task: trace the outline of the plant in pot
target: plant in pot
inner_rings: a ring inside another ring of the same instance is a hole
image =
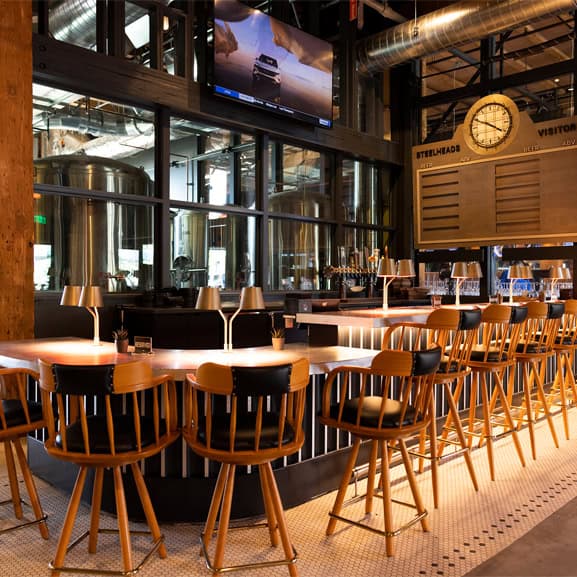
[[[272,345],[274,350],[281,350],[284,348],[285,338],[285,332],[283,328],[273,328],[271,332],[272,338]]]
[[[116,347],[117,352],[124,353],[128,352],[128,331],[121,327],[121,328],[113,331],[113,336]]]

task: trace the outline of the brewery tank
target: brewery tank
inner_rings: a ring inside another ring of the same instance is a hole
[[[143,169],[117,160],[85,155],[66,155],[41,158],[34,162],[34,180],[36,184],[46,184],[67,187],[71,189],[101,191],[119,195],[119,202],[75,196],[63,196],[41,195],[37,200],[37,214],[51,215],[42,226],[36,224],[36,243],[52,246],[52,288],[59,290],[65,284],[98,284],[112,291],[123,290],[127,285],[109,279],[117,279],[127,272],[138,282],[137,288],[141,290],[153,286],[153,266],[147,261],[143,262],[144,246],[153,244],[153,221],[152,208],[121,203],[122,196],[152,196],[154,192],[154,183]],[[138,256],[131,269],[127,270],[126,263],[120,261],[120,249],[127,249],[123,254]]]

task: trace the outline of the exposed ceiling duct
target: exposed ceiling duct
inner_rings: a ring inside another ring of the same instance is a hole
[[[551,14],[574,11],[577,7],[577,0],[504,0],[500,2],[486,0],[460,2],[388,29],[361,42],[359,46],[357,55],[359,71],[369,73],[383,70],[409,60],[417,58],[450,48],[462,43],[483,38],[493,34],[516,28]]]
[[[96,0],[65,0],[50,7],[49,18],[49,29],[52,36],[58,40],[90,48],[96,44]],[[125,7],[125,26],[130,25],[146,13],[144,9],[127,1]],[[159,4],[167,5],[169,0],[157,0]]]

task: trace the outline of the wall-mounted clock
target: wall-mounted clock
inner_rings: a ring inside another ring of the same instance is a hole
[[[467,145],[478,154],[494,154],[506,148],[515,138],[519,124],[519,112],[513,100],[501,94],[493,94],[480,99],[468,110],[464,123],[464,138]]]

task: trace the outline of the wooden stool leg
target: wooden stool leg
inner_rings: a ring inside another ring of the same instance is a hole
[[[399,439],[399,445],[402,455],[407,475],[407,477],[411,490],[418,515],[423,515],[420,521],[421,525],[423,531],[427,532],[430,531],[426,508],[424,506],[413,469],[409,453],[404,439]]]
[[[548,423],[553,441],[556,448],[559,448],[559,443],[555,427],[549,407],[546,399],[541,371],[537,370],[537,366],[534,366],[533,369],[535,373],[535,385],[537,389],[537,395],[540,401]],[[563,385],[561,388],[563,389]]]
[[[21,444],[20,439],[15,439],[14,444],[22,473],[22,474],[28,493],[30,499],[30,503],[36,519],[42,519],[44,516],[34,481],[27,462],[26,456]],[[45,521],[42,521],[39,525],[39,530],[43,539],[49,539],[49,534],[48,529]]]
[[[526,418],[528,423],[528,428],[529,432],[532,456],[535,461],[536,458],[536,445],[534,429],[534,420],[532,406],[528,364],[523,362],[523,383],[524,401]],[[520,417],[518,422],[520,425],[521,419]]]
[[[9,483],[14,514],[17,519],[22,519],[23,513],[17,475],[16,467],[14,457],[12,450],[12,441],[3,441],[7,470],[9,479]],[[17,438],[16,443],[21,442]]]
[[[477,393],[482,380],[479,371],[474,371],[470,389],[470,398],[468,422],[468,447],[472,448],[475,426],[476,417]]]
[[[332,510],[332,514],[336,515],[340,514],[353,469],[359,452],[361,442],[360,438],[355,438],[351,450],[347,463]],[[332,516],[329,520],[326,531],[326,535],[331,535],[335,530],[337,519]]]
[[[568,357],[565,352],[556,354],[557,370],[555,381],[559,380],[559,391],[562,415],[566,440],[570,440],[570,434],[567,405],[567,394],[568,382],[567,378],[569,373],[568,369],[564,369],[568,364]]]
[[[267,462],[264,466],[267,479],[271,494],[274,509],[278,524],[281,542],[283,546],[286,560],[294,558],[294,550],[288,532],[285,515],[277,485],[272,468],[271,463]],[[298,577],[298,571],[295,563],[290,563],[288,567],[291,577]]]
[[[139,463],[132,463],[131,467],[136,486],[143,509],[153,540],[156,542],[162,538],[162,535],[150,497],[149,493],[140,468]],[[161,542],[158,548],[158,553],[160,558],[166,558],[167,554],[164,542]]]
[[[259,474],[264,505],[267,521],[271,545],[274,547],[278,547],[278,541],[277,521],[275,516],[270,487],[269,486],[264,463],[259,466]]]
[[[223,566],[224,552],[228,531],[234,486],[236,465],[229,465],[224,491],[219,519],[218,531],[213,565],[215,569],[214,574],[217,575]]]
[[[79,470],[73,491],[71,496],[58,543],[54,560],[52,565],[55,569],[52,570],[52,577],[56,577],[60,574],[59,567],[62,567],[65,557],[73,528],[86,478],[87,468],[82,465]]]
[[[125,496],[121,470],[120,466],[114,466],[113,471],[117,519],[124,571],[129,572],[133,569],[131,544]]]
[[[495,386],[498,391],[502,401],[502,408],[505,419],[510,429],[515,447],[522,466],[525,467],[526,465],[522,448],[514,423],[507,398],[505,393],[500,375],[496,373],[495,378]]]
[[[386,556],[394,556],[394,538],[392,535],[393,530],[392,511],[392,503],[390,481],[390,469],[388,443],[384,440],[381,445],[381,485],[383,501],[384,528],[386,535],[385,534]]]
[[[230,465],[226,463],[222,463],[219,472],[208,515],[204,530],[203,542],[206,549],[208,549],[215,527],[223,496]]]
[[[371,443],[371,450],[369,464],[366,495],[365,508],[365,513],[370,514],[372,511],[372,507],[375,484],[376,470],[378,455],[378,443],[374,439]]]
[[[430,445],[431,473],[433,496],[434,508],[438,508],[439,500],[438,475],[437,441],[437,435],[435,402],[435,393],[431,397],[431,412],[432,418],[429,426],[430,432],[430,436],[429,441]]]
[[[495,473],[493,453],[492,430],[490,419],[490,411],[488,394],[485,373],[482,373],[480,380],[481,388],[481,395],[484,425],[483,426],[483,436],[486,440],[487,446],[487,453],[491,480],[495,481]]]
[[[97,467],[95,470],[95,474],[91,507],[91,516],[89,534],[88,549],[89,553],[93,554],[96,553],[98,540],[98,536],[102,495],[103,485],[104,467]]]
[[[479,490],[476,476],[470,452],[459,416],[457,406],[448,383],[444,383],[449,409],[447,419],[451,418],[454,423],[455,430],[460,443],[471,480],[476,491]]]

